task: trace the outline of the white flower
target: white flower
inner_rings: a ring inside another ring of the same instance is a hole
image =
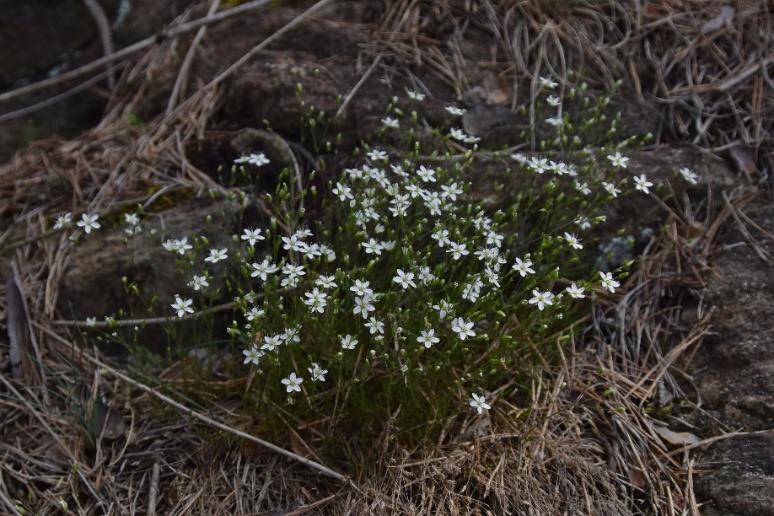
[[[297,392],[301,392],[301,388],[300,385],[304,382],[303,378],[297,376],[295,372],[291,372],[289,376],[281,380],[281,383],[286,386],[286,392],[291,393],[295,391]]]
[[[573,282],[570,286],[565,289],[568,294],[573,298],[580,299],[584,297],[584,287],[580,287]]]
[[[347,350],[353,350],[356,346],[359,340],[348,334],[340,337],[341,347]]]
[[[283,249],[286,250],[298,252],[305,252],[307,249],[307,244],[303,241],[303,237],[296,233],[287,237],[281,237],[283,244]]]
[[[254,345],[251,348],[243,350],[244,359],[243,363],[246,364],[251,363],[258,366],[260,359],[265,355],[262,351],[258,349],[258,347]]]
[[[546,100],[549,105],[553,107],[558,107],[561,103],[561,99],[558,97],[553,95],[549,95]]]
[[[545,118],[545,122],[554,127],[558,127],[562,125],[563,122],[561,117],[560,116],[556,116],[554,117],[550,117],[546,119]]]
[[[383,248],[382,244],[375,240],[372,237],[369,241],[361,244],[366,254],[381,255]]]
[[[96,324],[96,318],[94,317],[87,317],[86,320],[86,326],[89,327],[94,327]]]
[[[251,266],[254,270],[250,273],[252,278],[259,277],[263,281],[267,281],[268,275],[276,272],[279,270],[277,265],[273,264],[267,257],[260,263],[252,263]]]
[[[537,305],[538,309],[542,311],[547,305],[552,305],[553,301],[554,295],[549,291],[542,292],[536,289],[532,291],[533,297],[528,300],[529,304]]]
[[[375,311],[375,308],[373,304],[371,304],[372,298],[370,297],[355,297],[355,306],[353,309],[353,315],[361,315],[363,319],[367,319],[369,315],[369,312]]]
[[[652,182],[648,181],[647,177],[643,173],[642,175],[634,177],[635,189],[642,192],[646,194],[650,193],[649,188],[653,186]]]
[[[329,276],[321,275],[316,280],[315,284],[321,288],[326,289],[330,289],[338,287],[335,281],[335,276]]]
[[[54,230],[58,230],[62,229],[71,225],[72,221],[72,216],[71,212],[67,212],[62,215],[58,216],[54,225]]]
[[[295,266],[291,264],[287,264],[283,267],[282,271],[285,276],[281,282],[281,287],[293,288],[297,286],[299,281],[300,277],[306,274],[301,265]]]
[[[390,117],[385,117],[381,119],[381,121],[383,125],[389,128],[398,129],[400,125],[398,120],[394,118]]]
[[[418,175],[423,182],[432,182],[432,183],[436,182],[435,174],[435,170],[431,168],[428,168],[424,166],[420,166],[417,172]]]
[[[682,167],[684,168],[679,169],[679,173],[680,173],[684,180],[693,185],[697,185],[699,178],[698,174],[697,174],[687,167]]]
[[[446,300],[441,300],[438,304],[432,305],[432,308],[438,312],[440,319],[444,319],[449,315],[453,314],[453,309],[454,307],[452,303]]]
[[[459,317],[451,320],[451,328],[458,336],[460,340],[465,340],[469,337],[474,337],[475,333],[472,329],[475,324],[471,321],[465,321],[463,318]]]
[[[420,335],[415,339],[426,348],[428,349],[441,340],[437,337],[436,337],[434,333],[434,329],[429,329],[425,330],[422,330]]]
[[[209,287],[209,284],[206,276],[198,275],[194,275],[192,279],[188,285],[194,289],[192,290],[198,291],[205,287]]]
[[[350,291],[352,291],[356,296],[367,297],[372,298],[374,293],[370,286],[370,281],[361,281],[356,279],[353,286],[350,287]]]
[[[268,336],[264,336],[263,340],[264,344],[260,348],[266,352],[272,352],[276,350],[280,346],[281,346],[284,340],[284,335],[280,334],[281,335]]]
[[[463,108],[458,107],[453,105],[447,105],[446,107],[445,105],[445,110],[449,113],[454,116],[461,116],[465,114],[466,110]]]
[[[351,188],[347,185],[337,181],[335,188],[331,192],[338,197],[340,201],[352,200],[354,199]]]
[[[558,85],[558,83],[549,78],[544,77],[540,77],[539,79],[541,86],[545,87],[549,89],[555,89]]]
[[[613,278],[612,273],[608,272],[606,273],[600,271],[599,274],[601,278],[601,284],[603,288],[608,290],[609,292],[614,293],[616,288],[620,287],[620,283]]]
[[[629,158],[624,156],[619,152],[606,156],[609,161],[610,159],[611,164],[616,167],[623,168],[627,168],[627,163],[629,160]]]
[[[464,191],[463,190],[458,183],[454,182],[448,185],[442,185],[441,188],[442,192],[441,195],[443,199],[451,201],[457,201],[458,196],[462,195]]]
[[[374,317],[370,317],[368,321],[365,325],[369,330],[371,335],[378,334],[384,334],[384,323]]]
[[[531,268],[533,264],[529,258],[523,260],[520,258],[516,258],[514,263],[512,267],[515,271],[519,273],[521,277],[525,277],[529,274],[533,274],[536,272]]]
[[[329,370],[321,368],[316,362],[313,362],[309,368],[307,368],[311,376],[312,381],[326,382],[325,376]]]
[[[290,328],[285,328],[284,332],[281,334],[281,338],[288,344],[295,343],[299,343],[301,340],[300,336],[301,332],[301,328],[300,324]]]
[[[136,213],[125,213],[124,216],[125,223],[131,226],[137,226],[140,224],[139,215]]]
[[[209,255],[204,261],[212,263],[217,263],[223,260],[227,259],[227,251],[226,247],[221,249],[210,249]]]
[[[265,240],[265,238],[262,234],[262,229],[245,228],[240,240],[248,241],[249,245],[254,246],[256,242]]]
[[[187,313],[192,314],[194,311],[191,305],[193,303],[192,299],[182,299],[179,295],[175,295],[175,303],[170,305],[177,313],[177,317],[181,318]]]
[[[617,197],[620,193],[620,190],[612,183],[607,182],[603,182],[602,184],[604,188],[613,198]]]
[[[436,279],[437,278],[433,275],[429,266],[422,266],[419,270],[418,278],[423,284],[427,284]]]
[[[308,306],[312,312],[324,313],[325,309],[327,305],[327,294],[321,291],[317,288],[314,288],[312,291],[304,293],[306,298],[303,302]]]
[[[372,161],[387,161],[389,158],[386,152],[380,149],[373,149],[367,153],[367,157]]]
[[[431,237],[437,242],[438,246],[443,248],[446,245],[452,244],[449,238],[449,231],[446,229],[439,229],[432,233]]]
[[[476,410],[479,415],[480,415],[491,409],[491,406],[486,402],[486,398],[483,394],[479,394],[473,393],[469,401],[469,405]]]
[[[547,158],[539,158],[536,156],[532,156],[527,163],[527,166],[537,173],[542,174],[549,170],[549,163]]]
[[[450,128],[449,135],[454,139],[460,141],[464,143],[476,143],[480,142],[481,138],[469,135],[461,129],[457,128]]]
[[[422,101],[425,99],[426,95],[423,93],[419,92],[415,90],[411,90],[407,89],[406,92],[408,97],[413,100],[418,101]]]
[[[171,252],[175,252],[181,255],[185,255],[187,251],[191,250],[192,246],[188,244],[187,237],[183,237],[185,238],[174,240],[176,239],[169,239],[165,241],[162,245],[164,249]]]
[[[399,284],[404,291],[410,287],[416,287],[416,284],[413,280],[415,275],[411,272],[405,272],[401,269],[398,269],[393,279],[393,282]]]
[[[270,160],[266,156],[264,153],[251,153],[251,154],[239,157],[233,163],[238,164],[248,163],[253,165],[259,167],[269,164]]]
[[[566,232],[564,234],[564,238],[569,245],[574,249],[578,250],[583,249],[583,246],[579,239],[573,234]]]
[[[93,230],[98,229],[102,226],[97,222],[99,215],[95,214],[83,213],[80,220],[77,222],[77,226],[82,228],[87,235]]]
[[[265,314],[264,310],[260,309],[256,307],[253,307],[245,313],[246,318],[248,321],[252,321],[264,315]]]
[[[243,364],[247,364],[251,363],[255,365],[259,365],[260,359],[266,354],[257,347],[258,346],[253,345],[248,349],[244,349],[242,352],[244,356]]]
[[[465,244],[460,243],[460,244],[453,242],[449,243],[450,248],[446,251],[452,255],[453,260],[457,261],[463,256],[465,256],[469,254]]]

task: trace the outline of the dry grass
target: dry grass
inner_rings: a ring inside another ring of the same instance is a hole
[[[389,431],[383,438],[384,459],[370,475],[339,483],[230,431],[250,425],[224,405],[190,406],[165,377],[124,379],[96,363],[104,360],[97,350],[73,344],[78,336],[53,325],[59,280],[72,246],[62,234],[41,231],[50,213],[76,206],[88,211],[107,213],[138,202],[154,202],[159,193],[178,188],[222,188],[185,158],[186,143],[202,136],[221,93],[215,83],[142,129],[126,125],[125,118],[152,85],[155,72],[173,62],[168,41],[123,70],[139,87],[118,100],[98,128],[70,142],[40,142],[0,171],[0,216],[14,223],[0,235],[0,248],[20,266],[19,285],[29,307],[29,330],[43,348],[43,361],[28,359],[24,379],[12,380],[0,373],[0,512],[14,513],[19,506],[41,515],[69,511],[87,514],[248,514],[278,512],[302,513],[555,514],[697,514],[692,491],[692,440],[663,431],[684,426],[669,404],[690,395],[674,366],[682,355],[692,351],[709,328],[700,306],[693,322],[680,317],[683,305],[691,302],[691,289],[701,287],[718,229],[733,214],[734,198],[718,210],[704,206],[705,219],[694,220],[694,210],[684,207],[667,219],[663,236],[652,242],[621,295],[598,299],[591,317],[581,325],[560,366],[542,372],[530,395],[506,396],[490,420],[452,421],[434,449],[408,450],[389,445]],[[533,102],[536,77],[549,74],[564,81],[569,70],[585,71],[607,86],[620,77],[638,94],[657,96],[677,134],[714,149],[745,145],[756,163],[770,164],[772,93],[765,60],[771,17],[765,2],[742,2],[731,25],[702,36],[701,25],[720,12],[721,2],[659,2],[645,2],[639,11],[625,9],[616,2],[578,2],[566,10],[557,2],[477,2],[475,12],[465,11],[466,2],[389,1],[380,42],[370,49],[393,70],[421,64],[461,93],[478,80],[471,77],[468,31],[490,33],[491,69],[510,86],[512,103]],[[292,437],[287,444],[297,455],[314,456],[304,442]],[[206,419],[182,413],[154,392],[185,405]],[[0,285],[0,311],[7,316],[6,287]],[[0,371],[9,369],[3,350]]]

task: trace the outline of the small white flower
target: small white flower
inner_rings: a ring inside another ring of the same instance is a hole
[[[558,97],[553,95],[549,95],[546,100],[549,105],[553,107],[558,107],[561,103],[561,99]]]
[[[452,320],[451,324],[451,328],[458,336],[459,340],[465,340],[469,337],[474,337],[475,333],[472,329],[475,324],[471,321],[467,321],[460,317],[459,317]]]
[[[94,317],[87,317],[86,320],[86,326],[89,327],[94,327],[96,324],[96,318]]]
[[[635,189],[649,195],[650,191],[649,188],[653,186],[652,182],[648,181],[647,177],[643,173],[642,175],[634,177]]]
[[[347,334],[348,335],[341,336],[340,338],[341,348],[348,350],[354,350],[358,343],[358,340],[351,335]]]
[[[413,272],[405,272],[398,268],[392,282],[399,284],[404,291],[410,287],[416,287],[416,284],[413,280],[415,276]]]
[[[268,353],[276,350],[284,341],[284,335],[280,334],[281,335],[264,336],[263,340],[263,344],[261,347],[261,349]]]
[[[615,198],[620,194],[620,190],[612,183],[607,182],[603,182],[602,184],[605,190],[614,198]]]
[[[437,337],[436,337],[434,333],[434,329],[421,330],[421,334],[415,339],[426,348],[429,349],[441,340]]]
[[[205,258],[204,262],[217,263],[223,260],[227,259],[227,248],[222,248],[220,249],[210,249],[209,256]]]
[[[579,239],[573,234],[566,232],[564,234],[564,238],[569,245],[574,249],[578,250],[583,249],[583,246]]]
[[[533,297],[528,300],[529,304],[537,305],[539,310],[544,310],[545,306],[552,305],[553,301],[554,295],[549,291],[542,292],[536,289],[532,291]]]
[[[262,229],[245,228],[240,240],[248,241],[249,245],[253,246],[259,241],[265,240],[265,238],[262,234]]]
[[[606,156],[613,166],[621,168],[627,168],[627,163],[629,160],[629,158],[624,156],[619,152]]]
[[[379,334],[384,335],[384,323],[374,317],[370,317],[368,321],[365,325],[368,328],[371,335]]]
[[[265,314],[264,310],[260,309],[256,307],[252,307],[252,308],[245,313],[245,314],[247,321],[252,321],[264,315]]]
[[[136,213],[125,213],[124,215],[124,219],[126,224],[132,226],[138,226],[140,223],[139,215]]]
[[[406,92],[408,97],[413,100],[417,101],[421,101],[420,102],[424,100],[426,96],[424,93],[419,92],[415,90],[411,90],[407,89]]]
[[[72,224],[72,216],[71,212],[67,212],[62,215],[58,216],[54,225],[54,230],[59,230],[69,226]]]
[[[307,249],[307,244],[303,240],[301,236],[297,234],[293,234],[288,237],[285,236],[281,237],[283,244],[283,249],[286,250],[298,252],[305,252]]]
[[[545,87],[549,89],[555,89],[558,85],[558,83],[549,78],[544,77],[540,77],[539,79],[541,86]]]
[[[193,299],[182,299],[179,295],[175,295],[175,303],[170,305],[176,312],[178,317],[181,318],[187,313],[195,313],[192,307]]]
[[[316,362],[313,362],[309,368],[307,368],[311,376],[312,381],[326,382],[325,376],[329,370],[321,368]]]
[[[487,402],[485,396],[482,394],[473,393],[469,401],[469,405],[476,410],[479,415],[484,413],[491,409],[491,406]]]
[[[620,283],[613,278],[612,273],[608,272],[606,273],[600,271],[599,274],[601,278],[601,284],[603,288],[608,290],[609,292],[614,293],[616,288],[620,287]]]
[[[465,244],[460,243],[460,244],[454,242],[450,242],[449,245],[450,248],[446,251],[452,255],[453,260],[457,261],[463,256],[465,256],[469,254]]]
[[[175,252],[181,255],[185,255],[188,251],[192,249],[192,245],[188,244],[187,237],[180,239],[169,239],[165,241],[162,245],[164,249],[171,252]]]
[[[324,313],[325,309],[327,305],[327,294],[321,291],[317,288],[314,288],[312,291],[304,293],[306,298],[303,302],[309,307],[312,312]]]
[[[259,365],[260,360],[265,354],[256,346],[252,346],[251,348],[243,350],[244,359],[243,363],[246,364],[252,363],[254,365]]]
[[[369,315],[369,312],[375,311],[375,307],[371,303],[372,297],[355,297],[355,305],[353,309],[353,315],[361,315],[363,319],[367,319]]]
[[[373,149],[367,153],[367,157],[372,161],[388,161],[389,158],[387,153],[383,150],[379,149]]]
[[[252,263],[251,266],[254,270],[250,273],[252,278],[259,277],[262,281],[266,281],[268,279],[268,275],[276,272],[279,270],[277,265],[273,264],[267,257],[260,263]]]
[[[420,166],[417,172],[418,175],[423,182],[432,182],[432,183],[436,182],[435,174],[435,170],[431,168],[428,168],[424,166]]]
[[[264,153],[251,153],[251,154],[239,157],[233,163],[238,164],[248,163],[258,167],[264,166],[270,163],[270,161]]]
[[[303,382],[303,378],[297,376],[295,372],[291,372],[289,376],[281,380],[281,383],[286,386],[286,393],[301,392],[301,387],[300,387]]]
[[[466,134],[462,129],[456,128],[450,128],[449,134],[451,138],[460,141],[464,143],[478,143],[481,138],[473,136]]]
[[[446,319],[447,315],[452,315],[454,307],[452,303],[446,300],[442,300],[437,304],[436,304],[431,307],[438,312],[440,319]]]
[[[579,287],[576,283],[572,283],[570,286],[565,289],[568,294],[573,298],[580,299],[584,297],[584,287]]]
[[[684,180],[693,185],[698,184],[699,176],[694,172],[690,168],[684,167],[679,169],[680,174]]]
[[[399,123],[398,119],[390,117],[385,117],[381,119],[382,124],[388,128],[397,129],[400,127],[400,123]]]
[[[525,277],[529,274],[534,274],[535,272],[532,268],[533,264],[529,258],[523,260],[520,258],[516,258],[514,263],[512,267],[515,271],[519,273],[521,277]]]
[[[315,284],[319,287],[325,289],[330,289],[338,287],[335,281],[335,276],[328,276],[322,275],[317,278]]]
[[[554,127],[558,127],[562,125],[563,122],[561,117],[560,116],[556,116],[554,117],[550,117],[546,119],[545,118],[545,122]]]
[[[424,284],[428,284],[437,278],[433,275],[429,266],[423,266],[419,268],[418,280]]]
[[[301,340],[301,328],[300,324],[290,328],[285,328],[284,332],[281,334],[281,338],[288,344],[295,343],[299,343]]]
[[[194,289],[192,290],[198,291],[205,287],[209,287],[209,284],[206,276],[200,275],[194,275],[192,279],[188,285]]]
[[[377,255],[382,255],[383,245],[374,239],[372,237],[369,241],[361,244],[366,254],[372,254]]]
[[[370,286],[370,281],[362,281],[356,279],[353,286],[350,287],[350,291],[352,291],[356,296],[372,298],[374,293]]]
[[[85,233],[88,234],[93,230],[99,229],[101,226],[97,221],[100,215],[94,214],[83,213],[80,220],[77,222],[77,226],[82,228]]]
[[[449,113],[454,116],[461,116],[465,114],[466,110],[463,108],[458,107],[453,105],[447,105],[446,107],[445,105],[445,110]]]

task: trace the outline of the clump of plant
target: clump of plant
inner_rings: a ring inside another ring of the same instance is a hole
[[[380,435],[409,444],[432,439],[458,414],[481,416],[498,409],[498,401],[529,385],[540,366],[551,362],[584,313],[586,300],[593,292],[614,292],[624,271],[596,271],[593,248],[586,240],[603,218],[603,206],[619,195],[652,195],[647,177],[624,177],[628,159],[620,151],[634,140],[594,150],[583,147],[582,132],[612,124],[603,117],[604,99],[590,103],[579,89],[569,93],[570,100],[585,104],[589,116],[578,129],[562,112],[563,100],[553,93],[557,83],[544,79],[546,123],[555,128],[555,138],[541,144],[539,153],[486,152],[455,123],[443,129],[428,129],[418,115],[424,95],[414,92],[389,104],[377,136],[343,160],[321,161],[319,170],[305,179],[284,168],[276,192],[261,199],[272,216],[265,225],[242,228],[237,249],[192,247],[186,234],[163,242],[164,248],[180,257],[190,279],[189,290],[178,295],[169,310],[184,319],[203,307],[215,263],[229,263],[227,284],[235,313],[226,333],[238,345],[244,382],[232,395],[241,397],[242,412],[257,417],[254,431],[277,436],[289,427],[309,429],[322,446],[368,456]],[[235,168],[254,173],[271,162],[259,149],[238,159]],[[448,105],[448,114],[456,121],[465,109]],[[84,229],[90,232],[97,220],[84,219]]]

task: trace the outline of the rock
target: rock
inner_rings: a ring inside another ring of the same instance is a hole
[[[716,442],[696,467],[696,493],[700,502],[707,501],[702,507],[702,514],[706,516],[758,516],[774,514],[774,430],[762,433],[737,436]]]
[[[173,301],[176,293],[190,293],[189,278],[182,275],[176,264],[177,256],[163,249],[161,243],[166,239],[187,237],[190,244],[196,235],[208,237],[209,245],[200,252],[202,260],[210,247],[225,247],[233,250],[236,246],[230,236],[241,231],[240,223],[242,208],[234,201],[209,201],[205,199],[192,199],[163,212],[155,214],[143,221],[141,233],[128,241],[122,223],[113,228],[106,227],[75,245],[61,282],[58,308],[63,317],[80,320],[90,317],[101,318],[115,313],[120,308],[129,309],[131,299],[125,290],[122,278],[126,277],[139,286],[142,299],[146,301],[157,295],[157,302],[164,306]],[[214,291],[223,286],[222,270],[217,266],[207,268],[211,270],[210,289]],[[159,316],[158,309],[146,311],[144,306],[135,306],[132,312],[133,317]]]

